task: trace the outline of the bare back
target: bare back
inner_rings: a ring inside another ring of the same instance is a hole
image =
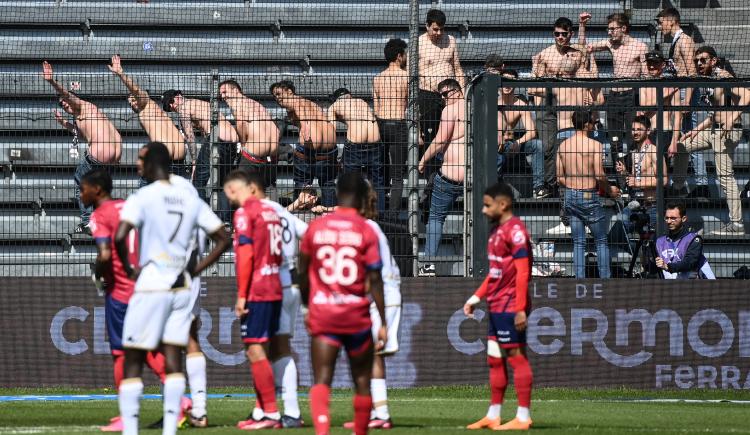
[[[373,85],[373,102],[375,115],[380,119],[387,120],[401,120],[405,119],[408,95],[408,73],[400,68],[389,68],[379,74],[374,78]]]
[[[443,162],[441,168],[442,174],[452,181],[463,182],[465,177],[465,100],[460,101],[445,107],[442,114],[439,130],[444,128],[452,127],[448,145],[443,152]],[[437,132],[436,140],[441,137],[440,131]]]
[[[92,158],[102,163],[118,163],[121,157],[122,143],[122,139],[120,134],[112,123],[104,113],[95,105],[91,103],[83,101],[81,105],[81,113],[76,119],[76,125],[79,131],[88,144],[88,151]]]
[[[443,35],[437,43],[432,42],[426,33],[419,37],[419,87],[421,89],[433,92],[437,92],[438,84],[442,81],[449,78],[456,79],[462,84],[463,77],[459,77],[462,73],[456,70],[455,66],[457,62],[458,56],[455,39],[449,35]]]
[[[198,129],[206,137],[210,136],[211,126],[210,122],[211,118],[211,104],[205,101],[197,99],[186,99],[184,103],[184,112],[190,119],[194,128]],[[237,133],[229,121],[219,112],[218,128],[219,130],[219,140],[223,142],[229,142],[233,143],[240,142]]]
[[[596,99],[592,90],[584,88],[555,88],[553,92],[557,100],[557,106],[592,106]],[[572,117],[573,111],[559,111],[557,119],[558,130],[573,128]]]
[[[602,159],[602,144],[594,139],[589,138],[581,132],[576,132],[576,134],[561,143],[558,151],[557,160],[557,173],[559,182],[567,188],[580,190],[587,189],[592,189],[597,187],[597,179],[603,177],[604,173]]]
[[[675,46],[673,61],[677,71],[677,75],[681,77],[686,76],[695,76],[697,73],[694,61],[695,45],[693,38],[686,34],[682,33],[679,38]]]
[[[334,125],[329,122],[323,110],[316,104],[311,101],[301,97],[295,97],[295,101],[292,104],[292,108],[289,113],[293,123],[299,128],[300,140],[305,147],[320,151],[330,150],[336,146],[336,130]]]
[[[173,160],[180,160],[184,159],[186,150],[183,136],[170,118],[162,108],[151,100],[148,100],[144,108],[138,114],[139,119],[150,140],[164,143],[167,147]]]
[[[280,137],[279,129],[266,108],[261,104],[255,100],[244,96],[240,96],[226,100],[235,118],[238,136],[244,150],[256,157],[276,156]]]
[[[345,96],[338,99],[328,110],[328,116],[331,121],[339,120],[343,122],[347,125],[347,140],[352,143],[357,144],[370,144],[380,142],[380,136],[375,117],[367,102],[361,99],[349,96]]]

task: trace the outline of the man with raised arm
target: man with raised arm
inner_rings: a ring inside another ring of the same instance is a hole
[[[373,108],[379,124],[381,137],[390,158],[390,165],[387,171],[388,175],[385,185],[391,185],[389,205],[391,211],[400,210],[403,193],[403,185],[406,172],[408,156],[408,124],[405,118],[408,96],[408,83],[406,42],[400,39],[391,39],[386,44],[384,52],[388,67],[373,79]]]
[[[128,102],[136,114],[150,141],[163,143],[169,151],[172,162],[170,172],[191,179],[194,173],[197,156],[197,144],[188,142],[162,107],[149,96],[148,92],[143,89],[131,78],[125,74],[121,64],[121,59],[119,55],[112,55],[111,63],[108,67],[123,83],[129,91]],[[186,144],[193,163],[192,169],[185,165]],[[141,187],[146,184],[142,178]]]
[[[322,108],[312,101],[297,95],[294,84],[286,79],[271,85],[270,91],[280,106],[285,109],[291,121],[299,130],[299,143],[295,146],[294,157],[294,183],[297,190],[312,184],[316,177],[322,192],[322,206],[334,206],[336,202],[335,193],[335,185],[338,169],[336,139],[336,127],[329,122]]]
[[[259,172],[263,177],[265,185],[270,189],[274,188],[276,184],[276,168],[278,160],[278,149],[280,137],[278,126],[266,108],[257,101],[246,96],[242,93],[242,89],[237,81],[230,79],[219,83],[219,96],[230,108],[235,119],[237,130],[242,147],[239,167],[248,170]]]
[[[91,234],[88,224],[93,208],[85,206],[80,198],[80,188],[81,178],[92,169],[102,166],[117,164],[121,157],[122,139],[120,134],[106,115],[94,104],[84,100],[68,90],[54,79],[52,65],[45,61],[43,65],[43,77],[55,90],[58,95],[60,107],[68,114],[74,116],[74,122],[66,121],[58,110],[53,111],[55,118],[58,123],[73,134],[73,142],[71,148],[71,157],[78,158],[78,162],[74,177],[75,185],[75,194],[79,206],[81,221],[76,227],[74,232]],[[88,147],[81,159],[78,153],[78,143],[82,139],[88,143]]]

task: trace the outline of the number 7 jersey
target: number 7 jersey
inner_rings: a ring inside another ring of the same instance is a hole
[[[313,335],[325,333],[338,334],[354,334],[369,329],[372,325],[370,318],[370,302],[365,290],[365,277],[368,270],[380,270],[382,266],[377,236],[366,220],[353,209],[340,207],[332,213],[314,220],[310,225],[302,240],[301,252],[311,258],[308,273],[310,280],[310,329]]]

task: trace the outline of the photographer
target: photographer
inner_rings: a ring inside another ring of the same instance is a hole
[[[618,160],[615,165],[618,174],[623,177],[629,194],[630,201],[623,210],[622,215],[626,231],[629,233],[642,230],[647,224],[652,230],[656,222],[657,209],[656,204],[657,172],[657,154],[656,145],[649,140],[651,125],[649,118],[641,114],[633,119],[631,133],[633,143],[632,148],[625,159]],[[668,181],[666,163],[663,169],[663,184],[667,185]]]
[[[666,206],[664,218],[669,231],[667,235],[658,238],[656,244],[657,251],[656,266],[661,269],[665,279],[715,279],[713,272],[703,254],[702,237],[691,231],[684,225],[687,220],[684,204],[670,203]]]

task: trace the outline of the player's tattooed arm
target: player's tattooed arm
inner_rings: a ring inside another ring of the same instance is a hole
[[[133,280],[136,280],[140,271],[138,267],[130,264],[127,243],[128,235],[135,227],[129,222],[125,221],[121,221],[119,226],[115,235],[115,247],[122,264],[124,271],[129,278]]]

